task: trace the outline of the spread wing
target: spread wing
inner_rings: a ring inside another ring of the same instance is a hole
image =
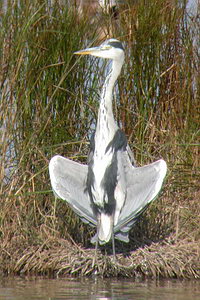
[[[155,199],[159,192],[161,188],[164,178],[166,174],[167,168],[165,161],[161,160],[157,161],[153,163],[142,167],[134,168],[127,160],[127,158],[124,159],[125,173],[127,186],[127,190],[126,201],[124,206],[121,212],[117,223],[114,228],[115,238],[116,238],[125,242],[129,242],[128,232],[136,221],[140,214],[148,207],[149,203]]]
[[[128,233],[129,231],[139,216],[157,196],[161,188],[167,170],[166,163],[162,160],[153,163],[142,167],[137,168],[133,167],[127,154],[127,152],[122,158],[124,166],[124,170],[126,179],[126,186],[127,190],[126,201],[119,216],[118,221],[114,228],[115,239],[116,238],[125,242],[129,242]],[[83,222],[88,223],[92,226],[97,226],[97,221],[90,204],[90,200],[87,192],[86,191],[87,165],[81,164],[57,155],[52,158],[49,165],[49,169],[52,188],[56,196],[66,201],[70,206],[79,216]]]
[[[72,209],[76,212],[83,222],[88,223],[92,226],[97,226],[97,221],[90,204],[90,200],[88,194],[86,190],[86,184],[87,172],[88,168],[87,165],[80,164],[71,160],[70,160],[58,155],[56,155],[50,160],[49,167],[50,178],[52,187],[55,195],[60,198],[66,201]]]

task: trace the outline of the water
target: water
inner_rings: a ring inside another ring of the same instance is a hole
[[[0,300],[31,300],[33,299],[52,300],[71,299],[69,300],[79,299],[104,300],[108,299],[119,300],[129,299],[140,300],[195,300],[200,299],[200,281],[180,281],[176,280],[154,281],[149,280],[143,281],[136,281],[128,279],[120,279],[116,280],[110,279],[105,280],[99,279],[42,279],[38,278],[26,279],[17,278],[9,279],[5,278],[0,281]]]

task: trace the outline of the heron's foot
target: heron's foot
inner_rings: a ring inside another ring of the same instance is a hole
[[[115,254],[114,253],[111,257],[111,261],[113,264],[117,264],[117,259]]]

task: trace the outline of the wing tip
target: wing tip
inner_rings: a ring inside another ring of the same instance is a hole
[[[49,165],[49,169],[50,181],[53,192],[56,198],[60,198],[61,199],[66,200],[60,192],[58,186],[58,182],[57,175],[56,175],[59,168],[59,160],[62,160],[63,158],[63,157],[59,155],[54,155],[50,160]]]
[[[159,163],[158,168],[158,170],[157,170],[159,174],[159,176],[156,184],[155,187],[154,191],[153,196],[150,202],[155,199],[155,196],[156,198],[158,194],[162,187],[163,182],[167,172],[167,166],[166,162],[162,159],[160,159],[160,160],[156,162]]]
[[[58,161],[58,160],[62,158],[62,156],[58,155],[53,156],[50,160],[49,164],[49,168],[54,166]]]
[[[162,159],[161,159],[157,162],[159,162],[160,176],[160,177],[164,179],[165,175],[166,177],[167,170],[167,166],[166,162]]]
[[[56,155],[54,156],[50,159],[49,166],[50,179],[52,180],[55,176],[54,171],[55,168],[58,164],[60,159],[61,160],[65,159],[65,158],[59,155]]]
[[[51,183],[51,185],[54,180],[54,176],[55,178],[54,173],[54,169],[57,163],[58,159],[58,155],[54,156],[53,156],[50,161],[49,164],[49,171]]]

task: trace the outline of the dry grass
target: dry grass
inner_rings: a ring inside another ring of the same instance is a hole
[[[68,275],[73,276],[90,276],[95,275],[103,277],[121,277],[162,278],[200,278],[199,243],[186,240],[174,244],[169,241],[161,243],[153,243],[149,246],[145,246],[134,251],[121,254],[117,254],[117,261],[115,262],[112,255],[106,255],[99,252],[97,261],[94,263],[94,249],[87,249],[65,240],[64,239],[47,239],[41,246],[30,246],[22,250],[20,245],[13,253],[8,253],[4,248],[3,253],[4,264],[3,264],[5,273],[19,275],[27,274],[31,275],[60,276]],[[18,242],[24,242],[19,240]]]
[[[90,230],[81,223],[70,224],[70,228],[77,228],[73,231],[78,232],[78,236],[74,234],[65,226],[65,232],[58,231],[44,224],[41,225],[31,231],[27,229],[27,233],[23,232],[24,228],[16,230],[16,221],[13,219],[13,227],[3,231],[8,234],[4,238],[0,248],[1,253],[0,262],[2,266],[2,273],[11,275],[41,275],[54,277],[61,276],[91,276],[95,275],[103,277],[117,277],[166,278],[179,278],[196,279],[200,278],[200,246],[199,241],[200,231],[195,216],[193,219],[193,231],[185,231],[185,227],[192,227],[192,218],[187,215],[192,212],[187,208],[182,212],[180,206],[175,213],[169,212],[169,208],[165,208],[161,211],[161,207],[152,207],[141,219],[141,221],[133,229],[131,233],[131,239],[129,244],[116,242],[117,261],[113,261],[112,251],[110,245],[102,246],[98,251],[98,257],[96,262],[94,261],[95,249],[88,242]],[[86,238],[77,244],[80,234]],[[82,225],[82,230],[86,229],[86,236],[81,230]],[[62,229],[64,224],[60,224]],[[169,201],[166,197],[165,202]],[[194,203],[196,199],[192,199]]]

